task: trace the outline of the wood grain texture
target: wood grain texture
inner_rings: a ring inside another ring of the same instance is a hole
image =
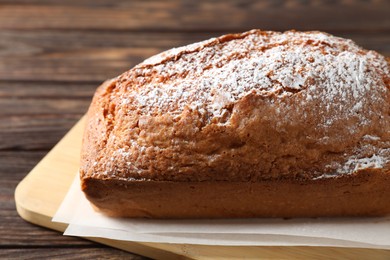
[[[207,1],[185,1],[173,0],[161,2],[156,0],[152,1],[120,1],[110,4],[101,1],[99,5],[91,1],[85,1],[81,4],[64,4],[60,1],[50,5],[45,1],[38,5],[39,1],[20,1],[26,3],[21,5],[6,1],[0,10],[0,28],[13,29],[93,29],[151,31],[194,30],[201,31],[236,30],[249,29],[254,26],[276,30],[284,30],[289,28],[293,23],[296,28],[308,30],[313,29],[327,30],[336,29],[340,31],[363,30],[388,30],[390,25],[388,13],[390,6],[389,1],[318,1],[312,0],[278,1],[249,1],[245,0],[237,1],[226,1],[220,0],[211,2]]]
[[[12,151],[13,150],[17,151],[26,150],[35,150],[39,151],[51,149],[60,138],[64,136],[68,129],[70,129],[74,124],[80,118],[82,114],[75,113],[70,115],[66,114],[48,114],[20,116],[7,116],[0,119],[2,123],[0,126],[0,150]]]
[[[58,247],[52,246],[54,247],[32,248],[23,248],[23,250],[17,249],[0,249],[0,258],[5,259],[42,259],[43,254],[46,259],[123,259],[136,260],[147,259],[147,258],[135,255],[130,255],[126,252],[107,247],[99,248],[81,248],[77,247],[65,248]]]
[[[267,30],[287,30],[292,28],[302,30],[321,30],[354,40],[365,48],[376,50],[390,57],[390,0],[345,0],[341,1],[295,0],[258,1],[250,0],[183,1],[175,0],[160,1],[124,0],[113,1],[105,0],[0,0],[0,213],[0,258],[66,258],[120,258],[138,259],[137,257],[84,240],[63,236],[58,233],[29,224],[19,218],[15,210],[14,191],[17,184],[72,126],[86,110],[95,89],[105,79],[116,76],[146,58],[161,51],[223,34],[257,28]],[[274,260],[289,256],[288,250],[272,256]],[[187,247],[188,251],[196,250],[200,255],[211,250]],[[215,252],[223,252],[225,248],[219,247]],[[230,258],[241,258],[236,254],[232,254]],[[338,251],[340,257],[349,258]]]
[[[42,98],[51,99],[55,100],[58,99],[83,99],[86,101],[90,101],[93,94],[100,83],[98,82],[87,83],[83,82],[67,82],[65,83],[49,81],[50,82],[44,81],[33,82],[29,81],[0,81],[0,99],[13,99],[17,105],[23,105],[23,99],[34,99],[38,100]]]
[[[92,96],[99,83],[86,83],[72,82],[68,83],[44,82],[10,82],[0,82],[0,150],[47,150],[52,148],[56,143],[78,120],[87,110]]]
[[[77,238],[63,236],[59,233],[48,229],[37,228],[37,227],[24,221],[17,213],[13,199],[16,186],[24,177],[26,173],[30,171],[44,156],[47,152],[26,152],[8,151],[6,152],[0,152],[0,164],[1,168],[0,175],[1,182],[0,189],[0,258],[5,255],[1,254],[5,248],[10,248],[42,246],[63,246],[74,245],[97,246],[88,241]]]

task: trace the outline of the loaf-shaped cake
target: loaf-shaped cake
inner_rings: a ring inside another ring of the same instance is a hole
[[[107,215],[119,217],[175,218],[326,217],[339,216],[381,216],[390,214],[390,89],[389,60],[376,52],[363,49],[350,40],[315,31],[311,32],[288,31],[283,33],[256,30],[239,34],[231,34],[167,51],[152,57],[119,76],[104,83],[96,92],[88,112],[81,157],[80,177],[84,194],[98,210]]]

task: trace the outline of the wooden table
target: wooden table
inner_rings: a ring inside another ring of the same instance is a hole
[[[77,238],[65,237],[56,232],[26,223],[16,213],[13,196],[16,185],[29,171],[57,142],[86,111],[95,88],[104,80],[117,75],[133,66],[147,57],[166,49],[230,32],[237,32],[257,28],[271,30],[286,30],[294,28],[301,30],[324,30],[339,36],[351,38],[364,47],[375,50],[390,57],[390,2],[386,0],[369,1],[357,0],[333,1],[296,0],[292,1],[225,1],[219,0],[209,4],[205,1],[144,1],[140,0],[128,1],[84,0],[63,1],[35,0],[0,0],[0,232],[0,258],[58,257],[65,258],[89,258],[102,257],[140,259],[144,258]]]

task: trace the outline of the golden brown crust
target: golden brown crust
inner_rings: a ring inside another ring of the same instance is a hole
[[[90,200],[103,210],[113,203],[117,205],[135,195],[139,203],[143,201],[137,187],[143,187],[151,192],[159,182],[164,193],[170,189],[188,191],[187,186],[194,184],[212,199],[215,194],[204,191],[205,187],[217,190],[222,183],[223,189],[233,189],[239,183],[250,190],[245,196],[253,202],[260,203],[250,193],[265,184],[297,187],[296,182],[313,183],[308,190],[313,192],[316,187],[328,192],[333,199],[337,191],[321,184],[336,185],[343,180],[358,180],[362,174],[372,171],[389,183],[390,155],[390,94],[389,64],[384,57],[375,52],[362,49],[351,41],[319,32],[299,32],[291,31],[282,33],[253,30],[242,34],[228,35],[176,49],[154,56],[116,78],[106,82],[97,90],[89,110],[86,130],[84,135],[80,173],[83,188]],[[103,202],[90,195],[98,191],[93,187],[102,185],[110,193]],[[133,187],[127,196],[120,187],[117,193],[113,187],[119,184]],[[174,217],[167,212],[154,215],[161,217]],[[283,194],[270,201],[282,203]],[[151,214],[131,214],[126,211],[125,216],[146,216]],[[306,211],[313,213],[315,217],[323,214],[318,211]],[[194,199],[194,193],[188,193],[188,199]],[[357,215],[357,211],[351,210],[348,215]],[[383,211],[390,212],[387,203]],[[333,212],[343,215],[339,208]],[[205,210],[202,214],[215,214]],[[225,217],[234,216],[227,212]],[[260,190],[258,195],[265,196]],[[258,216],[266,216],[259,212]]]
[[[367,170],[354,175],[345,175],[341,177],[315,180],[272,180],[257,182],[180,182],[103,180],[92,178],[85,179],[83,183],[83,189],[90,201],[102,212],[107,215],[116,217],[175,218],[232,218],[265,217],[312,217],[359,216],[382,216],[390,214],[390,203],[389,172],[385,173],[373,170]]]

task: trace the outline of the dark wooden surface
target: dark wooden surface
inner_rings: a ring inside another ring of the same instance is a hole
[[[86,111],[95,88],[104,80],[117,75],[151,55],[166,49],[230,32],[237,32],[255,28],[271,30],[323,30],[344,37],[350,38],[366,48],[375,50],[390,57],[390,0],[361,0],[325,1],[315,0],[224,1],[220,0],[212,2],[200,1],[141,1],[76,0],[72,1],[48,0],[0,0],[0,232],[0,258],[103,258],[116,258],[143,259],[138,256],[80,239],[63,236],[56,232],[29,224],[18,217],[13,197],[16,185],[56,143]]]

